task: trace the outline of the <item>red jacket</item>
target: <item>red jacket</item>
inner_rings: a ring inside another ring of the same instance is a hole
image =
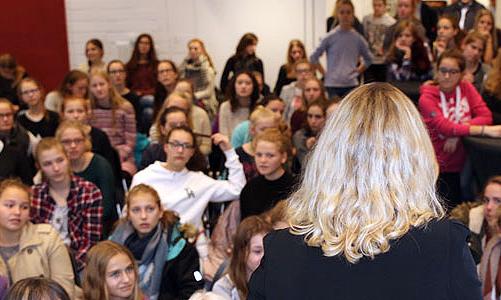
[[[469,135],[469,129],[470,125],[488,125],[492,124],[492,115],[482,98],[472,84],[466,81],[463,81],[459,84],[461,96],[459,111],[459,123],[455,123],[456,97],[456,90],[449,93],[445,93],[446,104],[449,114],[448,118],[444,115],[440,97],[440,91],[438,85],[423,85],[420,90],[419,109],[428,129],[440,167],[440,172],[459,172],[462,170],[465,158],[465,150],[461,141],[459,141],[456,150],[452,153],[447,153],[443,150],[446,140],[451,137],[460,137]]]

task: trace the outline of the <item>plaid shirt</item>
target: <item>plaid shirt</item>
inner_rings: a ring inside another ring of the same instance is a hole
[[[77,265],[77,271],[81,270],[85,267],[87,251],[100,240],[102,229],[102,196],[100,191],[94,184],[76,176],[72,176],[70,190],[67,200],[68,212],[68,230],[71,242],[70,247],[75,257]],[[32,186],[31,213],[31,219],[33,223],[50,223],[56,203],[49,193],[49,184],[46,182]]]

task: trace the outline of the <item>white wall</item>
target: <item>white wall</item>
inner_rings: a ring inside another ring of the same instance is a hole
[[[186,44],[189,39],[196,37],[203,39],[220,75],[228,57],[234,53],[238,41],[245,32],[254,32],[259,38],[257,54],[264,61],[266,82],[273,88],[279,68],[285,61],[287,47],[289,39],[298,38],[304,41],[309,52],[317,45],[320,37],[325,31],[325,0],[204,0],[151,0],[147,1],[129,0],[66,0],[70,64],[73,68],[85,62],[84,49],[85,42],[91,38],[99,38],[104,42],[106,62],[117,57],[127,62],[130,56],[133,43],[138,34],[145,32],[152,33],[159,58],[169,58],[179,63],[186,54]]]

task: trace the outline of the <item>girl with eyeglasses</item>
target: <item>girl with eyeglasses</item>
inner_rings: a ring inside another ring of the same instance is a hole
[[[17,122],[39,139],[45,137],[54,136],[56,130],[59,123],[59,115],[55,112],[46,109],[44,105],[44,100],[45,96],[43,88],[37,80],[30,78],[25,78],[19,83],[18,90],[19,98],[26,104],[28,108],[20,112],[17,117]]]
[[[419,103],[419,109],[428,129],[440,167],[439,185],[438,192],[449,201],[448,205],[452,208],[461,202],[460,175],[464,165],[466,154],[460,138],[464,136],[478,136],[501,137],[501,126],[489,126],[492,122],[492,115],[474,86],[462,78],[465,70],[465,61],[461,52],[454,50],[447,50],[438,57],[436,78],[434,84],[426,84],[421,87]]]
[[[77,121],[64,121],[58,128],[56,132],[56,138],[63,146],[68,156],[71,168],[75,175],[95,184],[102,193],[102,197],[103,214],[102,218],[103,228],[103,238],[108,236],[114,223],[118,218],[116,207],[115,180],[111,165],[105,158],[98,154],[92,152],[92,147],[90,137],[86,131],[84,125]]]

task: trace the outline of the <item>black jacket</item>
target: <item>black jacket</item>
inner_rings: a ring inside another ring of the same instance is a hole
[[[412,229],[398,240],[392,242],[389,252],[377,255],[374,259],[364,258],[352,265],[341,256],[329,257],[324,256],[320,248],[306,246],[303,236],[292,235],[287,229],[270,233],[264,240],[265,254],[260,266],[251,277],[248,299],[348,299],[352,300],[363,299],[404,299],[408,300],[461,299],[481,299],[481,288],[476,269],[466,242],[468,229],[459,223],[448,220],[430,222],[425,229]]]

